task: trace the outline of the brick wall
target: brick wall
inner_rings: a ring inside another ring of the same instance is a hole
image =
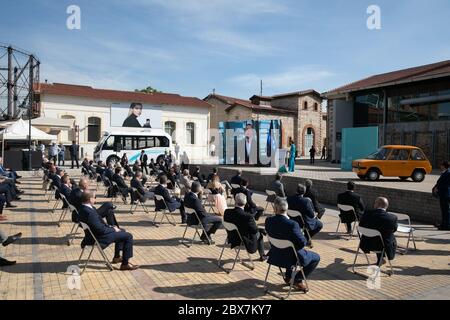
[[[390,202],[390,206],[389,210],[393,212],[408,214],[412,220],[420,222],[433,224],[440,221],[440,210],[438,200],[432,197],[430,193],[369,186],[357,184],[355,191],[361,195],[366,205],[372,207],[376,197],[383,196],[387,198]],[[332,205],[337,205],[337,195],[346,190],[346,183],[342,182],[319,180],[312,180],[314,187],[319,191],[319,201],[325,204]],[[243,177],[249,181],[249,189],[264,192],[269,184],[273,181],[275,175],[262,175],[258,173],[243,171]],[[288,195],[295,194],[297,183],[304,183],[305,179],[295,177],[285,176],[282,181]],[[235,169],[220,167],[219,172],[221,179],[229,179],[235,175]],[[206,165],[201,165],[201,172],[207,176],[212,170],[214,166]]]

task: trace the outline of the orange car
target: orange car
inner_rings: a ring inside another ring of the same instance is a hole
[[[425,179],[425,175],[431,173],[432,167],[430,163],[421,149],[417,147],[398,145],[388,145],[381,148],[376,152],[363,159],[354,160],[352,163],[353,171],[357,174],[360,179],[374,181],[378,180],[381,175],[385,177],[398,177],[402,180],[407,180],[410,176],[414,182],[421,182]]]

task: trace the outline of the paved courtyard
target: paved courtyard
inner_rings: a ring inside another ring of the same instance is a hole
[[[16,208],[3,212],[9,219],[0,224],[0,228],[8,234],[23,232],[23,238],[13,245],[0,248],[0,255],[10,260],[18,260],[18,265],[0,268],[0,300],[23,299],[204,299],[274,299],[264,293],[263,284],[268,265],[264,262],[255,262],[257,268],[251,271],[240,265],[229,275],[217,267],[217,260],[226,236],[225,230],[219,230],[214,238],[216,245],[210,246],[196,244],[189,249],[180,243],[185,227],[181,225],[173,226],[165,224],[158,228],[151,225],[150,221],[154,217],[139,209],[130,214],[130,205],[118,204],[117,217],[120,225],[134,235],[134,257],[132,262],[141,265],[140,269],[132,272],[108,271],[96,251],[92,261],[81,278],[81,290],[68,290],[67,281],[70,276],[66,268],[76,264],[80,253],[81,234],[76,238],[72,246],[67,246],[66,236],[73,224],[68,220],[59,227],[51,220],[59,218],[60,210],[51,215],[48,204],[41,188],[42,182],[40,177],[30,177],[23,180],[21,187],[26,191]],[[397,255],[393,262],[395,275],[390,277],[383,273],[381,279],[381,288],[376,290],[368,289],[365,278],[350,272],[358,242],[355,238],[349,241],[344,238],[336,236],[337,212],[329,208],[323,220],[325,229],[314,239],[314,251],[320,254],[321,260],[318,268],[309,279],[310,292],[306,295],[294,292],[290,299],[307,300],[332,299],[450,299],[450,234],[426,225],[417,225],[417,251],[409,251],[407,255]],[[278,272],[273,268],[269,279],[273,291],[280,293],[286,288],[281,285],[282,280]],[[226,249],[225,258],[228,263],[234,258],[233,251]],[[106,201],[102,187],[97,194],[98,202]],[[364,256],[359,256],[360,272],[367,272],[363,266]],[[265,196],[257,195],[256,200],[260,205],[264,205]],[[397,241],[402,245],[406,244],[406,238],[399,236]],[[113,253],[111,247],[105,251],[111,259]],[[179,222],[179,215],[175,213],[174,218]],[[153,203],[149,207],[153,213]]]

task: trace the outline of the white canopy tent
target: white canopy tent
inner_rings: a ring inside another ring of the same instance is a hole
[[[2,141],[2,155],[4,155],[4,149],[5,141],[10,140],[18,141],[29,140],[29,125],[28,121],[24,121],[23,119],[19,119],[19,120],[7,127],[0,133],[0,137]],[[41,141],[57,141],[57,136],[48,134],[32,126],[31,127],[31,139]]]

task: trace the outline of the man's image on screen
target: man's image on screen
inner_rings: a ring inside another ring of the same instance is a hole
[[[247,124],[245,131],[245,163],[248,164],[250,163],[250,159],[252,154],[252,149],[253,137],[254,133],[253,126],[252,124]]]
[[[142,127],[137,118],[141,116],[143,109],[143,105],[140,103],[133,103],[130,105],[128,117],[125,120],[122,126],[123,127]]]

